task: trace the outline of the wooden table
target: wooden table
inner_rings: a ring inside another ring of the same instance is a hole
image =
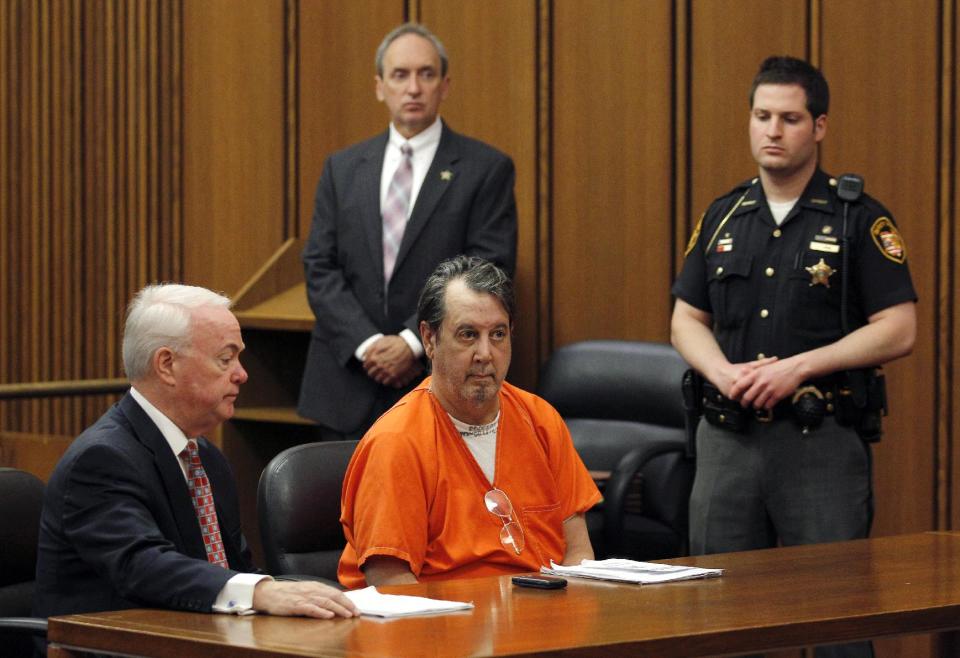
[[[77,615],[50,619],[51,656],[73,656],[72,648],[173,658],[200,656],[491,656],[547,653],[553,655],[696,656],[757,651],[904,634],[950,630],[960,627],[960,533],[925,533],[850,542],[686,558],[674,562],[726,569],[721,578],[646,586],[633,586],[572,579],[566,590],[548,591],[514,588],[506,576],[389,588],[384,591],[475,602],[475,610],[438,616],[385,620],[370,618],[331,621],[142,610]]]

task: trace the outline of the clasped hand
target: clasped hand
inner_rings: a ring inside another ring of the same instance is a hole
[[[732,364],[722,370],[721,381],[716,384],[726,397],[739,402],[743,408],[752,407],[756,409],[771,409],[780,401],[794,392],[804,379],[795,356],[781,361],[776,357],[767,357],[749,362]]]
[[[403,388],[422,372],[423,368],[421,361],[414,355],[406,341],[398,335],[382,336],[370,346],[364,355],[363,366],[368,376],[380,384],[396,388]]]

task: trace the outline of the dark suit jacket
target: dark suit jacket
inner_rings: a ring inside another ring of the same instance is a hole
[[[75,440],[58,463],[47,485],[40,528],[34,613],[39,616],[140,607],[153,607],[209,612],[221,588],[237,571],[255,571],[240,528],[238,503],[233,476],[223,455],[205,439],[198,440],[201,459],[211,484],[230,570],[209,564],[185,478],[178,461],[160,431],[129,393]]]
[[[303,255],[309,302],[316,318],[300,393],[299,413],[339,432],[351,433],[370,421],[371,410],[384,408],[407,392],[380,386],[367,376],[353,354],[359,344],[376,333],[396,334],[406,327],[419,336],[415,312],[422,285],[441,260],[460,254],[481,256],[504,267],[512,276],[515,267],[517,224],[514,194],[515,169],[510,158],[482,142],[457,134],[444,125],[438,149],[421,188],[405,230],[388,291],[383,283],[382,222],[380,207],[380,182],[388,132],[332,155],[327,161],[317,189],[311,232]]]

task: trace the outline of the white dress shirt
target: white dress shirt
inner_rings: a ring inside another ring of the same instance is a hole
[[[271,578],[265,575],[246,573],[239,573],[229,579],[219,593],[213,607],[213,612],[240,614],[252,614],[256,612],[252,605],[254,586],[262,580]],[[186,482],[188,478],[189,468],[183,454],[189,440],[180,428],[146,399],[137,389],[131,386],[130,392],[132,396],[159,429],[177,458]]]
[[[426,176],[438,149],[442,133],[442,122],[438,115],[432,125],[408,140],[403,137],[391,122],[389,129],[389,137],[385,151],[383,165],[381,172],[380,197],[380,208],[385,205],[390,184],[402,158],[401,148],[404,143],[409,144],[413,150],[412,157],[412,180],[410,202],[407,209],[407,219],[409,219]],[[424,351],[418,335],[405,327],[399,334],[406,342],[416,358],[423,357]],[[358,360],[363,361],[366,351],[377,340],[382,337],[382,332],[369,337],[359,345],[354,354]]]

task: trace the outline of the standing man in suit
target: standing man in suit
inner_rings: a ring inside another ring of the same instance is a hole
[[[242,614],[252,612],[325,618],[355,616],[356,609],[340,590],[315,582],[279,582],[256,572],[241,531],[235,482],[223,454],[202,436],[233,415],[234,403],[247,374],[238,358],[244,347],[238,322],[229,309],[230,300],[201,287],[170,284],[145,287],[131,302],[123,338],[123,364],[132,385],[128,393],[73,442],[56,467],[47,486],[40,528],[34,614],[42,616],[143,607]]]
[[[376,97],[386,105],[392,119],[387,132],[332,155],[326,163],[318,186],[310,236],[303,255],[309,302],[316,318],[300,394],[298,413],[345,437],[357,438],[414,384],[423,371],[423,349],[418,337],[416,306],[420,288],[438,263],[459,253],[484,257],[513,273],[516,256],[516,209],[513,191],[515,175],[511,159],[488,145],[453,132],[437,115],[449,88],[448,61],[443,45],[426,27],[408,22],[387,34],[376,53]]]

